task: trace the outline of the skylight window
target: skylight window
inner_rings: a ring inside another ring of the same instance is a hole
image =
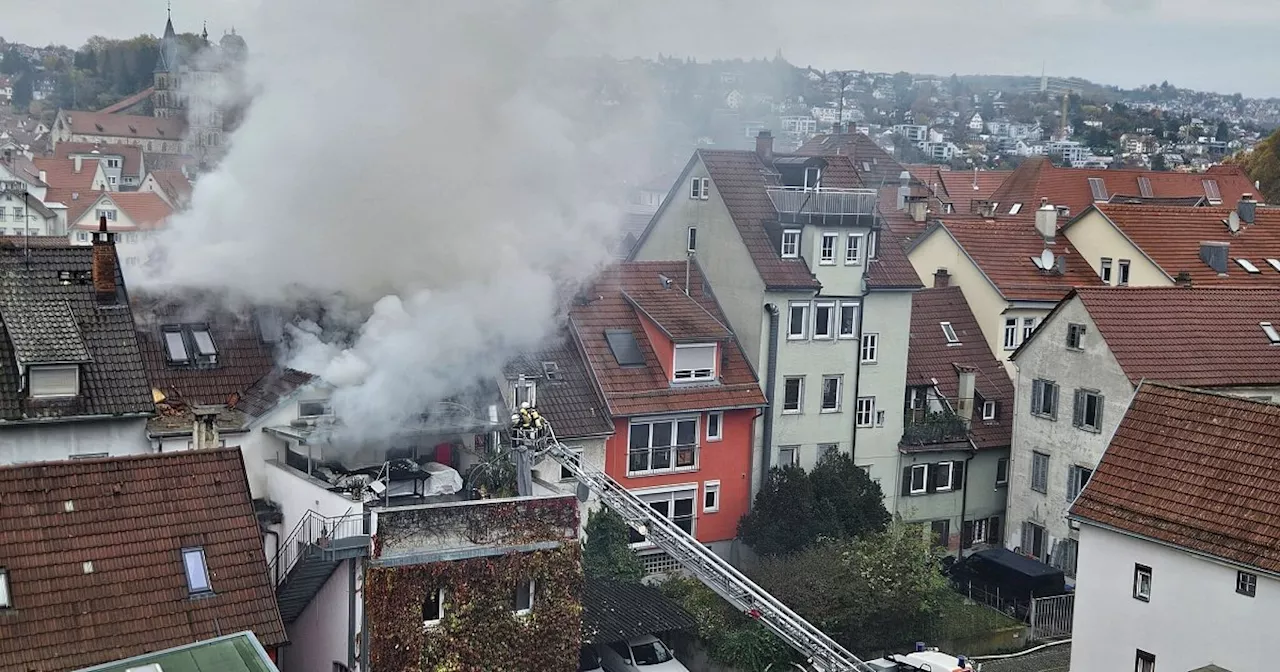
[[[204,551],[202,547],[182,549],[182,553],[189,593],[193,595],[212,592],[210,580]]]
[[[202,357],[216,357],[217,351],[211,336],[207,328],[197,327],[191,330],[197,353]]]
[[[542,366],[545,378],[550,381],[561,380],[562,378],[557,362],[552,361],[542,361]]]
[[[1241,258],[1237,258],[1235,261],[1246,271],[1251,274],[1257,274],[1261,272],[1251,261]]]
[[[1202,180],[1202,184],[1206,198],[1214,205],[1221,204],[1222,200],[1217,180],[1211,179]]]
[[[1269,340],[1271,344],[1280,344],[1280,334],[1272,324],[1271,322],[1263,322],[1259,324]]]
[[[180,328],[175,327],[173,328],[166,328],[163,332],[163,336],[167,359],[172,363],[187,363],[190,359],[184,338]]]
[[[9,577],[7,569],[0,568],[0,609],[8,609],[13,607],[9,586]]]
[[[643,366],[645,362],[644,357],[640,350],[634,334],[630,330],[620,329],[605,330],[605,335],[612,354],[619,365],[624,366]]]
[[[1088,178],[1088,181],[1094,202],[1104,202],[1108,200],[1108,193],[1103,178]]]
[[[1280,272],[1280,260],[1273,258],[1267,258],[1266,260],[1269,266],[1270,266],[1276,271]]]
[[[1140,195],[1145,198],[1153,198],[1154,195],[1151,183],[1149,178],[1141,175],[1138,179],[1138,183]]]
[[[949,322],[942,322],[941,327],[946,338],[949,344],[957,344],[960,342],[957,335],[954,330],[952,324]]]
[[[1022,207],[1022,203],[1014,203],[1011,207],[1008,214],[1013,215],[1018,215]]]

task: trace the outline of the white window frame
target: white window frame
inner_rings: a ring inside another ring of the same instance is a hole
[[[44,399],[74,397],[80,394],[80,376],[79,365],[75,364],[67,365],[32,365],[27,369],[28,388],[31,398],[37,398]],[[64,372],[69,370],[74,373],[74,384],[70,392],[60,391],[52,393],[47,392],[37,393],[32,374],[44,373]]]
[[[819,238],[819,252],[818,256],[819,260],[819,265],[836,265],[836,250],[839,238],[839,233],[835,232],[823,232]]]
[[[702,513],[714,513],[720,510],[721,485],[719,480],[705,481],[703,486]],[[707,500],[710,495],[714,502],[708,507]]]
[[[787,229],[782,232],[780,248],[780,256],[783,258],[799,258],[800,245],[802,238],[802,231],[799,229]]]
[[[810,302],[793,302],[788,305],[787,340],[804,340],[808,337],[809,321],[811,306]],[[802,318],[799,322],[801,326],[801,332],[799,333],[792,331],[794,324],[794,313],[797,309],[802,311]]]
[[[673,382],[711,381],[717,379],[718,349],[716,344],[699,343],[701,344],[676,344],[673,351],[672,370]],[[696,350],[703,350],[710,348],[712,352],[711,365],[710,369],[678,369],[676,363],[678,353],[682,350],[689,351]],[[700,376],[699,372],[708,372]]]
[[[989,518],[979,518],[971,521],[972,525],[971,535],[969,541],[970,545],[981,543],[987,543],[987,536],[989,532]]]
[[[987,421],[996,420],[997,404],[995,400],[984,400],[982,407],[982,420]]]
[[[813,319],[812,336],[813,340],[832,340],[835,336],[836,327],[835,323],[836,309],[836,302],[815,302],[813,305]],[[827,314],[827,318],[824,325],[820,324],[819,319],[820,309],[826,309]],[[825,333],[819,333],[820,326],[825,327]]]
[[[1117,263],[1117,286],[1128,286],[1130,281],[1131,260],[1125,259],[1120,259]]]
[[[804,391],[805,385],[804,386],[805,376],[788,376],[784,378],[782,408],[782,414],[801,414],[803,411]],[[788,383],[793,380],[798,381],[796,409],[787,409],[787,395]]]
[[[1152,592],[1153,578],[1153,571],[1151,567],[1139,564],[1135,564],[1134,568],[1133,583],[1133,598],[1145,602],[1150,602]]]
[[[1006,317],[1003,321],[1003,346],[1004,350],[1009,351],[1015,350],[1019,344],[1018,337],[1019,333],[1019,319],[1016,317]]]
[[[862,242],[863,234],[857,233],[849,233],[846,239],[845,252],[845,257],[844,261],[845,265],[861,265],[861,260]]]
[[[800,445],[780,445],[778,448],[779,452],[778,457],[778,466],[798,466],[800,459]],[[790,460],[783,461],[783,457],[786,452],[790,452],[791,456]]]
[[[879,334],[874,332],[869,332],[862,335],[859,351],[860,359],[861,363],[873,364],[878,362],[878,338]]]
[[[873,427],[875,420],[875,396],[869,396],[867,397],[859,397],[856,402],[855,423],[857,427]]]
[[[837,309],[837,334],[839,339],[852,339],[857,337],[857,323],[859,304],[855,302],[840,302]],[[846,309],[852,310],[852,317],[849,331],[844,331],[844,313]]]
[[[700,415],[678,415],[651,417],[641,419],[631,419],[628,424],[626,463],[626,473],[628,477],[639,477],[663,474],[696,471],[700,466],[700,442],[701,420]],[[643,470],[632,470],[630,456],[634,452],[630,444],[635,425],[648,425],[648,468]],[[677,465],[677,457],[680,447],[691,447],[686,444],[679,444],[679,425],[684,422],[694,422],[693,438],[694,442],[691,446],[693,453],[693,460],[691,465]],[[654,438],[653,425],[658,424],[671,422],[671,444],[667,446],[656,446],[653,442]],[[670,451],[668,467],[654,468],[655,451],[666,447]]]
[[[803,189],[807,191],[812,190],[817,190],[821,185],[821,177],[822,173],[821,168],[811,166],[805,168]],[[809,179],[811,174],[814,176],[812,181]]]
[[[709,178],[703,177],[692,177],[690,184],[690,200],[709,200]]]
[[[1260,322],[1259,325],[1261,327],[1271,344],[1280,344],[1280,333],[1271,322]]]
[[[948,492],[954,489],[955,482],[954,475],[955,477],[954,461],[942,461],[934,465],[936,470],[946,469],[946,485],[938,485],[935,489],[936,492]]]
[[[696,252],[697,246],[697,226],[689,226],[687,230],[686,244],[687,252]]]
[[[1135,653],[1135,672],[1156,672],[1155,662],[1156,656],[1148,652],[1138,649]]]
[[[1236,593],[1252,598],[1256,597],[1257,587],[1257,574],[1241,570],[1237,570]],[[0,608],[4,605],[0,603]]]
[[[909,493],[913,495],[927,493],[928,489],[928,464],[916,464],[911,466],[910,472]],[[920,480],[921,484],[919,488],[916,487],[916,478],[917,470],[921,475]]]
[[[1021,321],[1021,328],[1019,345],[1029,339],[1038,325],[1038,319],[1034,317],[1023,317]]]
[[[433,619],[424,619],[423,624],[424,627],[430,627],[438,625],[442,621],[446,611],[445,605],[446,601],[446,590],[443,588],[437,588],[438,609],[437,618]]]
[[[564,482],[573,481],[577,477],[562,464],[560,464],[559,482]],[[581,464],[584,453],[583,449],[579,448],[568,448],[569,452],[577,456],[579,465]]]
[[[940,325],[949,346],[952,345],[959,345],[960,341],[955,331],[951,322],[941,322]]]
[[[13,604],[10,587],[9,576],[9,572],[7,568],[0,568],[0,609],[7,609],[12,608]]]
[[[822,378],[822,396],[820,408],[820,413],[838,413],[842,411],[843,375],[824,375]],[[834,380],[836,384],[835,399],[835,406],[831,408],[826,407],[827,398],[826,397],[827,381]]]
[[[1007,485],[1009,481],[1009,470],[1010,462],[1009,458],[998,458],[996,467],[995,484],[997,486]],[[1004,469],[1003,480],[1001,477],[1001,466],[1003,464]]]
[[[708,412],[708,417],[706,431],[706,440],[710,442],[719,441],[723,440],[724,422],[724,413],[720,411]],[[712,421],[713,417],[715,421],[716,434],[712,435]]]
[[[1102,257],[1100,261],[1100,271],[1099,275],[1101,280],[1107,285],[1111,285],[1112,279],[1113,262],[1111,258]]]
[[[872,231],[868,234],[867,245],[867,260],[872,261],[878,259],[878,236],[876,231]]]
[[[536,580],[532,578],[518,580],[516,588],[513,613],[518,616],[523,616],[532,613],[536,598]],[[519,604],[519,591],[521,583],[527,583],[528,587],[528,606],[522,608]]]
[[[700,492],[698,484],[694,482],[672,486],[660,486],[650,489],[635,489],[630,491],[648,505],[658,501],[666,502],[668,506],[667,519],[675,524],[675,502],[679,499],[691,499],[689,535],[696,537]],[[652,547],[651,542],[645,541],[631,544],[631,548],[645,548]],[[654,514],[661,515],[655,508]]]

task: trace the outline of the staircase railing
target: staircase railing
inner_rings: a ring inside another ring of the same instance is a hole
[[[284,582],[293,567],[303,555],[309,546],[314,544],[323,547],[333,540],[368,535],[368,519],[364,513],[347,513],[341,516],[329,517],[323,516],[313,510],[308,510],[302,517],[287,538],[279,544],[274,557],[269,564],[269,572],[277,587]]]

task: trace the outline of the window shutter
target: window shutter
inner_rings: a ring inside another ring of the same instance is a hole
[[[953,461],[952,484],[952,490],[961,490],[964,486],[964,477],[965,461]]]
[[[927,493],[935,493],[937,490],[937,485],[936,481],[939,471],[939,465],[935,463],[931,463],[927,465],[926,473],[927,489]]]
[[[1097,396],[1097,408],[1096,419],[1097,429],[1101,430],[1103,423],[1103,415],[1105,403],[1105,397],[1099,393]]]
[[[1042,381],[1037,380],[1033,382],[1032,390],[1031,403],[1032,413],[1037,414],[1042,413],[1042,399],[1044,391],[1044,385]]]
[[[973,544],[973,529],[974,525],[973,521],[965,521],[962,525],[962,547],[967,548],[971,547]]]
[[[1025,555],[1030,554],[1032,551],[1031,547],[1032,537],[1030,525],[1025,522],[1022,524],[1020,550]]]
[[[1077,494],[1074,488],[1074,482],[1077,471],[1077,468],[1073,466],[1069,466],[1067,473],[1067,477],[1068,481],[1067,485],[1068,503],[1074,499],[1074,495]]]
[[[1083,394],[1081,390],[1077,389],[1074,393],[1073,424],[1076,427],[1081,427],[1083,423],[1084,409],[1083,398]]]
[[[902,475],[901,492],[901,496],[910,496],[911,480],[911,466],[903,467]]]
[[[1056,421],[1058,414],[1059,388],[1056,383],[1049,383],[1048,387],[1051,394],[1051,418]]]
[[[1000,516],[994,516],[989,519],[988,526],[988,533],[987,542],[993,545],[1003,546],[1003,540],[1000,535]]]

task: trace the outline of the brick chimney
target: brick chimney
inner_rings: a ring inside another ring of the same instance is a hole
[[[939,268],[934,272],[933,288],[944,288],[949,286],[949,271],[945,268]]]
[[[83,158],[79,155],[73,156],[74,164],[74,172],[78,174],[82,169]]]
[[[92,252],[92,278],[98,303],[105,305],[115,304],[117,300],[117,290],[116,281],[117,259],[115,244],[115,233],[109,231],[105,215],[100,218],[99,230],[93,233]]]
[[[191,408],[194,416],[193,431],[193,449],[199,450],[220,448],[220,440],[219,431],[216,421],[218,416],[225,406],[215,405],[196,405]]]
[[[1253,224],[1256,216],[1257,204],[1251,193],[1243,194],[1237,205],[1237,211],[1239,219],[1246,224]]]
[[[762,162],[771,165],[773,161],[773,137],[770,131],[766,129],[759,132],[756,139],[756,153]]]

